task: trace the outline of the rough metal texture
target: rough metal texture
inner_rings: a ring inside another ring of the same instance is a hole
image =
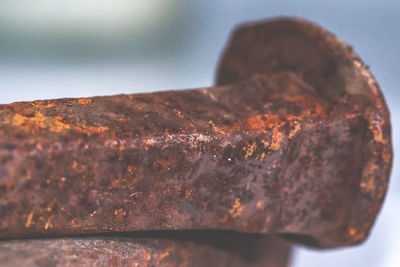
[[[217,232],[207,235],[201,232],[192,232],[183,234],[179,233],[167,239],[168,236],[157,236],[157,238],[129,237],[105,237],[65,238],[30,240],[16,240],[5,242],[0,242],[0,266],[10,267],[21,266],[35,266],[39,267],[62,266],[141,266],[201,267],[208,266],[214,266],[239,267],[243,266],[254,267],[280,267],[287,266],[291,244],[275,237],[265,237],[258,235],[248,235],[236,233],[229,233]]]
[[[392,159],[389,113],[382,95],[372,75],[350,48],[319,26],[298,20],[280,19],[241,27],[235,32],[220,64],[217,87],[192,90],[74,99],[61,99],[0,105],[0,237],[7,238],[30,236],[65,235],[147,230],[210,229],[232,230],[250,233],[278,233],[315,247],[337,247],[359,243],[365,239],[381,206],[387,187]]]

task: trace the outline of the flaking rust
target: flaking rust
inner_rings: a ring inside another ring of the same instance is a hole
[[[0,106],[0,238],[36,236],[69,235],[132,231],[202,229],[234,230],[246,233],[267,233],[278,234],[315,247],[340,247],[359,243],[365,239],[381,206],[386,190],[392,162],[391,134],[389,112],[375,79],[354,52],[336,37],[314,24],[295,19],[278,19],[238,27],[233,35],[220,63],[216,87],[155,93],[13,103]]]

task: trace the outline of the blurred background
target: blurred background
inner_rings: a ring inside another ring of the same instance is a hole
[[[237,1],[207,0],[200,1],[170,0],[149,1],[141,0],[117,0],[111,1],[83,0],[56,1],[52,0],[0,0],[0,103],[28,100],[144,92],[209,86],[213,84],[216,65],[231,30],[236,24],[278,16],[298,16],[317,22],[339,36],[352,46],[370,68],[380,84],[392,114],[393,136],[395,153],[400,154],[400,1],[380,0],[292,1],[270,0]],[[369,239],[360,246],[336,250],[320,251],[301,247],[296,248],[292,261],[292,266],[399,266],[400,258],[400,161],[395,156],[389,191],[382,210]]]

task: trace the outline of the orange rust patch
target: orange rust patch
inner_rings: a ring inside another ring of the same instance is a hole
[[[146,261],[150,261],[152,257],[150,253],[149,254],[146,250],[142,250],[144,251],[140,254],[144,256],[143,257]]]
[[[119,208],[121,209],[116,209],[114,210],[114,214],[117,220],[121,219],[125,216],[126,216],[127,213],[126,212],[123,208]]]
[[[268,146],[269,148],[270,144],[269,142],[265,140],[261,140],[261,141],[266,149]]]
[[[240,199],[236,197],[235,202],[233,206],[229,211],[229,213],[233,216],[231,217],[235,218],[241,215],[242,211],[243,211],[243,207],[240,203]]]
[[[235,124],[232,128],[237,130],[238,129],[247,129],[251,131],[263,132],[270,131],[272,132],[272,138],[271,143],[265,140],[261,140],[265,147],[275,151],[280,149],[280,147],[285,137],[284,133],[279,128],[287,123],[292,129],[288,135],[288,138],[292,138],[301,130],[301,126],[299,121],[301,117],[294,115],[290,115],[262,114],[247,119],[244,124],[240,123]],[[253,154],[251,149],[246,152],[245,159]],[[247,151],[247,148],[242,149]]]
[[[25,224],[25,227],[28,228],[30,227],[32,223],[33,215],[34,214],[33,211],[31,211],[28,216]]]
[[[190,190],[186,190],[185,194],[185,198],[188,199],[191,195],[193,190],[191,188]]]
[[[88,104],[92,102],[92,99],[88,98],[80,98],[79,100],[78,98],[78,103],[81,104]]]
[[[301,128],[300,125],[300,123],[296,121],[293,121],[294,127],[290,132],[288,136],[288,138],[293,138]]]
[[[50,218],[46,223],[44,229],[46,230],[52,227],[51,220]]]
[[[276,127],[272,129],[272,142],[270,146],[270,149],[275,151],[280,149],[280,146],[283,140],[284,135],[282,133],[279,129],[280,128]]]
[[[353,240],[364,240],[366,235],[365,234],[363,231],[359,231],[356,227],[352,226],[349,226],[347,233]]]
[[[122,141],[119,145],[119,150],[122,150],[120,151],[125,150],[125,145]]]
[[[220,127],[216,126],[212,120],[211,119],[208,123],[211,128],[212,126],[213,131],[217,132],[218,133],[224,134],[226,131],[224,131],[224,129]]]
[[[34,123],[39,121],[41,123],[41,120],[36,119],[36,116],[32,118],[30,118],[23,116],[19,114],[15,114],[13,118],[12,124],[19,126],[24,126],[29,123]],[[43,128],[45,127],[44,123],[39,125],[43,127]]]
[[[366,182],[361,183],[361,185],[360,186],[362,190],[366,192],[371,193],[375,190],[375,184],[373,179],[368,179],[368,181]]]
[[[54,103],[45,101],[34,101],[30,103],[35,107],[40,109],[41,108],[50,108],[54,106]]]
[[[269,125],[263,118],[263,115],[256,115],[258,116],[248,118],[246,124],[246,125],[249,130],[258,131],[266,131]]]
[[[181,112],[182,111],[176,110],[178,109],[173,109],[173,110],[179,118],[184,118],[184,117]]]
[[[95,126],[79,125],[74,127],[75,129],[90,136],[94,134],[99,134],[104,133],[104,132],[109,130],[110,129],[106,126],[101,126],[99,127]]]
[[[270,114],[261,114],[263,115],[258,115],[248,118],[245,125],[247,129],[255,131],[265,131],[269,129],[276,127],[280,127],[286,123],[282,120],[284,119],[288,120],[292,117],[287,115],[286,116],[282,115]],[[240,126],[242,125],[238,125],[236,127]]]
[[[48,117],[39,112],[35,112],[33,117],[28,117],[17,114],[14,115],[12,123],[15,125],[20,126],[27,128],[31,130],[48,129],[51,131],[56,132],[61,132],[61,131],[66,129],[70,129],[72,127],[68,124],[64,123],[61,121],[59,121],[63,118],[61,116],[53,117]]]
[[[74,160],[72,164],[72,168],[75,169],[79,166],[78,165],[77,161]]]
[[[367,193],[373,193],[375,189],[376,188],[374,178],[373,180],[374,174],[379,168],[379,166],[373,163],[366,165],[366,168],[363,169],[363,173],[362,176],[364,177],[368,177],[367,181],[362,181],[360,185],[360,186],[362,190],[363,191]]]
[[[357,233],[357,229],[354,227],[349,227],[348,232],[349,235],[351,236],[355,236]]]
[[[245,124],[245,128],[254,131],[264,132],[272,129],[272,140],[270,145],[268,141],[263,141],[264,146],[266,146],[272,150],[278,150],[283,140],[283,135],[280,130],[280,127],[287,123],[282,119],[284,118],[287,120],[291,118],[289,116],[285,116],[266,114],[261,115],[256,115],[258,116],[248,118]],[[243,127],[238,125],[237,125],[234,127]]]
[[[266,154],[267,153],[263,152],[261,153],[263,154],[259,155],[258,159],[264,159]]]
[[[65,117],[59,116],[54,117],[46,116],[39,112],[35,112],[33,117],[27,117],[19,114],[15,114],[11,123],[17,126],[22,126],[22,129],[33,131],[43,130],[46,129],[50,131],[59,133],[66,130],[74,130],[86,134],[90,136],[94,134],[100,134],[110,129],[106,126],[94,126],[84,125],[70,124],[63,122]]]
[[[134,173],[134,169],[132,165],[129,165],[127,168],[128,173],[131,175],[135,174]]]
[[[383,138],[382,128],[382,124],[384,123],[380,122],[379,123],[375,122],[377,123],[370,123],[369,126],[370,131],[373,133],[374,139],[377,143],[386,144],[387,144],[387,140]]]
[[[248,148],[245,148],[246,152],[245,156],[243,157],[246,159],[247,159],[252,156],[257,148],[257,144],[255,143],[251,144],[250,144]]]
[[[170,253],[168,252],[170,251],[166,251],[162,253],[159,255],[159,261],[160,261],[166,257],[168,257]]]
[[[288,102],[296,103],[300,106],[302,111],[300,116],[302,117],[309,116],[319,116],[324,117],[326,114],[326,108],[327,104],[323,99],[314,97],[309,95],[300,95],[292,96],[286,95],[282,96],[281,94],[277,94],[272,97],[274,99],[283,99]]]

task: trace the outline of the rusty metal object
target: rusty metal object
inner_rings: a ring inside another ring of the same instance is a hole
[[[16,103],[0,106],[0,237],[5,238],[153,230],[211,229],[232,230],[248,233],[275,233],[315,247],[336,247],[357,244],[365,239],[381,206],[386,191],[392,160],[390,122],[388,109],[377,84],[367,68],[348,46],[315,24],[293,19],[280,19],[238,27],[220,63],[216,87],[201,89],[74,99],[63,99]]]
[[[112,237],[83,237],[22,240],[14,240],[0,243],[0,266],[86,266],[172,266],[189,267],[220,266],[239,267],[243,266],[252,267],[282,267],[288,265],[290,244],[276,237],[265,238],[264,236],[243,234],[232,232],[215,232],[206,236],[202,231],[195,231],[188,233],[164,232],[161,236],[157,234],[152,238],[126,234]]]

